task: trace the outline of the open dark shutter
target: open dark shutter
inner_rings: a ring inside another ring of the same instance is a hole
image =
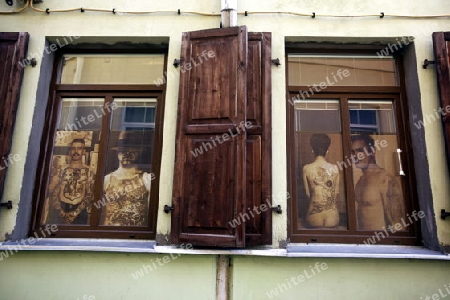
[[[26,57],[29,35],[28,33],[0,33],[0,157],[7,157],[10,151],[12,141],[12,137],[16,114],[20,93],[20,89],[22,81],[24,68],[23,61]],[[4,163],[0,163],[0,196],[3,192],[4,182],[7,169]]]
[[[434,32],[432,36],[433,38],[433,42],[437,73],[439,93],[440,95],[440,100],[443,111],[446,111],[447,107],[450,107],[450,32]],[[447,159],[447,163],[450,170],[450,114],[446,114],[443,118],[443,121],[445,140]]]
[[[245,224],[232,223],[245,211],[246,143],[246,132],[242,130],[246,122],[247,74],[247,31],[245,26],[183,33],[181,61],[181,72],[178,111],[176,156],[173,201],[172,228],[172,242],[177,243],[191,243],[195,245],[229,247],[245,247]],[[215,138],[228,136],[228,140]]]
[[[246,222],[246,245],[252,245],[271,244],[271,221],[272,213],[270,209],[271,203],[271,117],[271,33],[248,33],[248,58],[247,81],[247,121],[252,122],[252,127],[247,130],[247,159],[246,172],[247,212],[251,218]]]

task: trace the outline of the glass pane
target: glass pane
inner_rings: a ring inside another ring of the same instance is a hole
[[[399,168],[396,149],[397,151],[398,145],[396,127],[394,120],[394,110],[392,101],[365,101],[353,100],[349,102],[350,113],[358,115],[360,122],[351,124],[351,159],[353,163],[353,178],[354,182],[358,230],[381,230],[393,228],[393,232],[406,229],[401,219],[406,218],[404,200],[399,173]]]
[[[65,55],[64,58],[61,80],[61,84],[163,84],[164,76],[163,72],[164,64],[164,55],[160,54],[150,55],[151,54],[143,55],[107,55],[103,54],[101,55]]]
[[[97,169],[99,144],[102,118],[110,107],[103,106],[104,98],[63,98],[52,156],[51,169],[49,175],[42,223],[61,224],[88,225],[93,198],[93,191]]]
[[[323,90],[329,86],[398,86],[394,58],[386,56],[382,58],[367,56],[341,56],[291,55],[288,58],[289,77],[288,79],[289,85],[316,85],[312,91],[319,89]]]
[[[335,162],[342,161],[343,157],[339,104],[338,100],[313,100],[309,101],[295,101],[295,159],[297,168],[297,191],[298,219],[299,229],[330,229],[347,230],[346,202],[343,170],[338,168]]]
[[[339,109],[339,103],[335,100],[318,100],[314,101],[295,101],[295,131],[311,131],[334,132],[341,132],[341,125]],[[316,120],[322,120],[319,122]]]
[[[154,177],[151,164],[153,152],[155,128],[156,98],[136,99],[119,98],[114,100],[115,106],[112,116],[105,171],[103,203],[100,225],[115,226],[147,226],[149,222],[148,211],[150,196],[151,182]]]
[[[362,133],[364,132],[372,134],[396,134],[396,127],[392,103],[391,101],[349,101],[350,114],[351,118],[351,123],[350,125],[352,133]]]

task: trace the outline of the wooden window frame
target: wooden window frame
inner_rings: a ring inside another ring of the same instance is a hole
[[[39,166],[36,173],[36,182],[33,193],[35,201],[33,207],[31,228],[29,234],[32,235],[42,227],[41,221],[50,166],[56,132],[56,124],[59,117],[61,100],[65,97],[93,98],[102,97],[107,102],[120,97],[146,98],[150,97],[157,98],[157,108],[155,124],[156,129],[152,159],[152,171],[155,175],[150,193],[149,214],[150,223],[148,227],[114,226],[84,226],[58,224],[58,231],[49,236],[59,238],[108,238],[131,239],[155,239],[156,235],[157,214],[159,199],[159,189],[163,134],[163,124],[166,84],[159,85],[149,84],[58,84],[62,68],[63,55],[68,54],[144,54],[164,54],[164,71],[167,67],[167,53],[162,51],[144,50],[131,51],[130,49],[117,49],[106,51],[76,49],[71,51],[60,51],[55,59],[46,116],[43,131],[48,134],[43,136],[41,143]],[[104,167],[104,162],[107,151],[107,137],[100,140],[99,163],[95,181],[96,183],[94,193],[101,196],[103,188],[103,180],[102,175]],[[109,135],[108,121],[112,114],[108,112],[103,118],[101,131]],[[99,209],[92,205],[93,215],[99,215],[90,218],[97,222],[100,215]],[[99,200],[97,196],[94,201]]]
[[[402,165],[407,175],[403,189],[406,211],[410,212],[414,210],[419,211],[416,187],[416,182],[411,139],[409,134],[408,105],[406,95],[404,74],[402,60],[399,53],[394,53],[395,62],[399,85],[382,87],[378,86],[369,87],[361,86],[329,86],[325,89],[317,92],[308,99],[339,99],[340,115],[343,139],[343,155],[350,158],[350,132],[345,132],[350,126],[350,117],[348,111],[347,99],[393,99],[397,128],[398,146],[402,149],[409,149],[402,152]],[[374,236],[375,231],[346,230],[330,230],[298,229],[297,191],[295,157],[295,142],[292,138],[294,131],[295,111],[294,106],[288,102],[294,95],[298,95],[299,91],[307,91],[311,86],[290,86],[287,80],[287,138],[288,192],[292,195],[288,200],[288,235],[291,242],[312,243],[347,243],[361,244]],[[286,50],[286,62],[290,54],[304,54],[309,53],[350,55],[372,55],[383,48],[370,46],[357,49],[347,46],[335,46],[335,48],[326,47],[322,50],[317,48],[309,49],[305,46],[295,47],[291,44]],[[408,227],[408,232],[392,234],[385,238],[377,241],[377,244],[414,245],[419,245],[421,235],[420,222],[415,222]],[[351,192],[354,190],[352,178],[352,168],[344,168],[344,175],[346,195],[346,203],[348,220],[357,215],[353,206],[348,204],[355,201]],[[286,67],[286,78],[289,78],[289,71]]]

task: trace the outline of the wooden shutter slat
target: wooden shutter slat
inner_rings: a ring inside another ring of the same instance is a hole
[[[252,238],[256,235],[260,235],[262,230],[261,222],[264,216],[261,213],[262,188],[261,186],[262,182],[261,155],[261,136],[257,135],[252,135],[247,137],[247,147],[246,151],[247,157],[246,179],[247,187],[246,185],[247,197],[247,210],[245,213],[249,216],[249,220],[246,223],[246,237]]]
[[[248,88],[247,101],[247,120],[252,123],[252,127],[250,130],[251,133],[256,133],[260,134],[262,126],[262,115],[261,117],[262,109],[262,85],[261,78],[262,80],[261,67],[262,58],[261,39],[253,34],[249,34],[249,46],[248,56],[249,54],[248,64],[247,83],[250,88]]]
[[[228,221],[234,218],[233,211],[233,207],[229,205],[228,200],[234,198],[234,193],[233,188],[235,184],[233,175],[235,174],[235,164],[231,163],[235,161],[236,157],[236,142],[232,140],[229,143],[225,143],[219,147],[214,147],[201,155],[201,157],[187,156],[186,171],[187,175],[185,185],[190,190],[188,195],[189,200],[185,202],[187,214],[186,230],[190,227],[209,227],[224,231],[224,233],[233,234],[228,229]],[[211,143],[210,137],[202,135],[187,136],[186,142],[189,152],[197,148],[203,147],[203,143]],[[222,211],[223,207],[226,211]]]

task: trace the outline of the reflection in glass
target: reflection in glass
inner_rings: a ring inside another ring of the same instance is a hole
[[[163,72],[164,68],[164,55],[160,54],[145,54],[141,55],[131,54],[109,54],[93,55],[95,54],[83,55],[66,54],[63,58],[63,66],[61,80],[61,84],[155,84],[162,85],[165,80]]]
[[[154,175],[151,171],[151,162],[153,150],[153,144],[155,129],[156,99],[115,99],[116,108],[112,116],[108,149],[109,149],[106,162],[104,182],[104,197],[106,204],[102,209],[100,225],[115,226],[147,226],[149,221],[148,212],[151,184]]]
[[[54,144],[44,206],[43,223],[88,225],[92,206],[95,175],[97,167],[101,122],[103,115],[103,99],[95,98],[64,98],[62,102],[59,121]]]
[[[403,193],[398,176],[394,176],[397,172],[398,165],[395,154],[398,147],[396,127],[394,121],[394,109],[391,101],[361,101],[353,100],[349,101],[350,113],[359,117],[358,122],[352,123],[351,130],[351,157],[354,164],[353,170],[358,230],[382,230],[392,228],[397,225],[397,230],[405,230],[402,220],[405,216]]]
[[[288,58],[289,77],[288,79],[289,85],[299,85],[334,86],[398,86],[398,82],[396,72],[395,61],[393,57],[385,56],[381,58],[377,56],[350,56],[328,55],[297,55],[291,54]]]
[[[352,133],[387,134],[396,134],[396,127],[392,103],[391,101],[360,101],[353,100],[349,101],[350,117],[350,127]]]
[[[344,189],[343,173],[336,163],[342,161],[343,156],[339,104],[338,100],[312,100],[310,101],[299,101],[295,103],[295,138],[297,174],[297,195],[299,228],[306,229],[347,229],[346,203]]]

